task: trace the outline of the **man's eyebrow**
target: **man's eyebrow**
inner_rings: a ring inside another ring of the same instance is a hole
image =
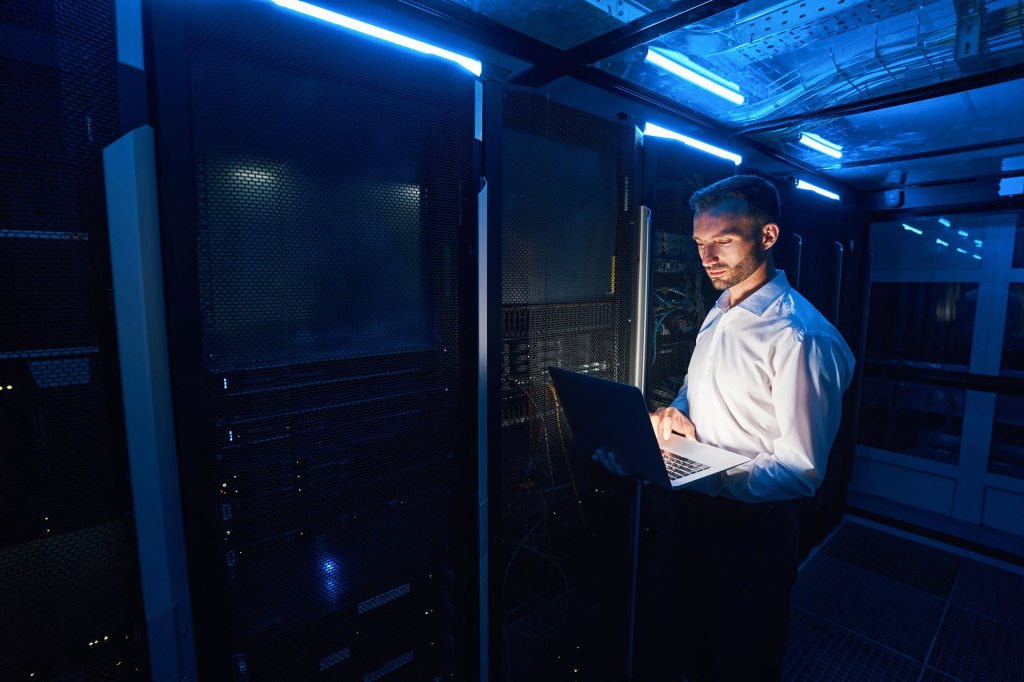
[[[706,238],[709,239],[716,239],[725,236],[738,235],[742,235],[746,232],[743,228],[737,225],[733,225],[728,227],[727,227]],[[694,240],[698,240],[696,236],[693,236]]]

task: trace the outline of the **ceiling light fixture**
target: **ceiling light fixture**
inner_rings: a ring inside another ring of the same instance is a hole
[[[659,137],[677,140],[687,145],[709,154],[732,161],[737,166],[742,163],[742,156],[714,146],[709,144],[651,123],[647,123],[644,130],[644,134]]]
[[[948,242],[946,242],[940,239],[936,239],[936,243],[942,246],[949,246]]]
[[[962,237],[968,237],[969,235],[968,231],[963,230],[959,230],[958,229],[957,234]]]
[[[652,47],[648,47],[645,61],[662,69],[705,90],[736,104],[743,104],[745,100],[744,95],[738,91],[738,87],[696,64],[678,52]]]
[[[827,155],[833,158],[838,159],[842,157],[842,146],[831,142],[815,134],[811,133],[801,132],[801,136],[799,142],[809,147]]]
[[[828,198],[839,201],[841,197],[837,194],[807,182],[803,180],[799,180],[795,188],[799,189],[811,191]]]
[[[938,220],[939,223],[948,228],[951,227],[951,223],[948,219],[940,217]]]
[[[923,235],[923,231],[919,229],[904,223],[902,225],[905,230],[912,232],[919,235]]]
[[[477,76],[482,73],[482,63],[444,49],[373,25],[299,0],[271,0],[278,6],[372,37],[422,53],[437,56],[456,63]]]

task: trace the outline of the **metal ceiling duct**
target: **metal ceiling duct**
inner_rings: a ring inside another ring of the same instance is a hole
[[[996,0],[983,7],[980,0],[811,0],[753,0],[741,6],[666,35],[651,44],[681,53],[711,71],[740,84],[748,98],[742,106],[723,104],[643,63],[646,47],[618,55],[598,65],[604,69],[730,123],[740,125],[822,109],[839,104],[956,79],[968,71],[991,70],[1024,63],[1024,8],[1020,0]]]

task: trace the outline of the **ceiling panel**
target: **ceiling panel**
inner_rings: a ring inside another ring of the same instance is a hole
[[[1024,63],[1023,9],[1020,0],[998,0],[988,3],[979,20],[982,51],[962,38],[957,49],[957,13],[952,0],[753,0],[732,10],[721,13],[598,63],[599,68],[730,124],[740,127],[957,79],[970,74]],[[743,95],[742,104],[730,101],[705,90],[648,61],[652,49]],[[965,36],[969,27],[965,18],[960,27]]]
[[[826,172],[826,174],[865,190],[887,187],[887,180],[891,171],[903,171],[903,183],[910,185],[933,184],[998,177],[1014,166],[1012,159],[1024,159],[1024,143],[995,149],[967,151],[955,154],[901,161],[891,161],[868,165],[857,165]],[[992,195],[988,199],[997,198],[998,183],[994,183]]]
[[[673,4],[672,0],[545,0],[446,0],[452,4],[463,6],[496,22],[563,50],[571,48]]]
[[[809,120],[754,134],[750,136],[808,164],[826,171],[833,171],[892,159],[896,162],[929,156],[934,157],[945,151],[990,149],[1006,140],[1024,141],[1024,80],[1017,80],[917,102],[825,120]],[[803,133],[812,133],[841,147],[841,158],[834,159],[799,142]]]

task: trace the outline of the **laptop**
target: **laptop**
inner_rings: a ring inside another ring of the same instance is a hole
[[[698,442],[674,433],[668,441],[655,434],[642,392],[635,386],[549,366],[556,391],[578,445],[587,453],[601,448],[615,452],[620,464],[630,475],[669,489],[677,489],[749,461],[749,457]]]

